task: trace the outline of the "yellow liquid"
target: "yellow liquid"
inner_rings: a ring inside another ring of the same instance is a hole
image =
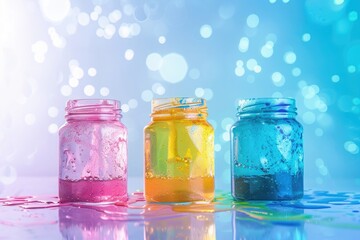
[[[212,200],[214,192],[214,131],[211,125],[204,119],[171,119],[170,117],[154,121],[145,128],[145,196],[147,201],[170,202]]]
[[[213,200],[214,196],[214,177],[201,177],[189,179],[181,179],[161,178],[157,178],[154,177],[150,178],[145,178],[145,186],[146,184],[145,196],[146,200],[152,202],[176,202],[199,201],[209,201]]]

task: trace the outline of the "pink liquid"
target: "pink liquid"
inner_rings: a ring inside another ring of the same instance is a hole
[[[127,181],[123,179],[103,180],[84,180],[72,181],[59,179],[59,194],[60,202],[92,202],[115,201],[127,201]]]

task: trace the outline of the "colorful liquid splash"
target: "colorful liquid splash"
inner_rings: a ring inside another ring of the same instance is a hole
[[[69,222],[65,219],[71,219],[75,222],[85,221],[84,219],[91,219],[91,224],[96,225],[96,221],[125,221],[138,222],[165,221],[164,224],[171,219],[188,219],[186,218],[194,219],[194,216],[203,216],[201,218],[212,219],[216,213],[225,212],[231,212],[235,222],[243,222],[254,225],[260,224],[272,224],[286,226],[300,226],[304,224],[310,224],[340,228],[360,230],[360,195],[355,193],[307,192],[303,199],[298,201],[259,201],[237,202],[232,200],[231,193],[217,192],[213,202],[196,202],[174,203],[170,204],[166,203],[147,203],[144,198],[143,193],[137,192],[129,195],[128,201],[95,203],[77,202],[60,203],[58,197],[38,197],[32,196],[0,198],[1,209],[5,210],[9,208],[13,208],[22,209],[28,213],[35,212],[40,216],[35,219],[27,218],[27,221],[19,222],[19,218],[5,218],[0,216],[0,225],[5,225],[16,226],[20,224],[36,225],[37,221],[40,224],[46,223],[51,224],[56,223],[56,219],[41,218],[41,211],[48,209],[58,209],[63,222]],[[152,232],[164,232],[162,225],[153,225],[149,223],[146,227],[148,234]],[[211,224],[207,222],[203,222],[201,228],[205,229],[206,235],[215,230]],[[183,220],[186,222],[196,220]],[[156,230],[150,230],[154,228],[158,226]],[[177,220],[170,220],[176,223]],[[123,232],[127,230],[121,228]],[[78,225],[82,226],[80,222]]]

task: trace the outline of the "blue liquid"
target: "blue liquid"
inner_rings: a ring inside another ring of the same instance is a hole
[[[287,173],[279,173],[272,175],[265,175],[249,177],[238,177],[234,179],[233,192],[233,197],[237,200],[289,200],[298,199],[303,196],[303,175],[301,171],[295,175],[291,175]]]
[[[289,200],[301,198],[303,195],[303,159],[302,126],[293,118],[276,118],[275,115],[265,117],[257,116],[244,118],[235,123],[231,130],[232,182],[232,195],[237,200]]]

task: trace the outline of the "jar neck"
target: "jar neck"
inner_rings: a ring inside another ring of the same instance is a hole
[[[247,118],[295,118],[297,114],[297,109],[295,105],[295,100],[291,98],[254,98],[250,99],[239,100],[239,105],[237,109],[237,115],[238,119]]]
[[[206,100],[199,98],[165,98],[163,99],[154,99],[152,102],[152,112],[151,116],[153,121],[160,120],[164,120],[185,119],[195,119],[199,120],[201,119],[206,120],[207,114]]]
[[[120,121],[122,114],[121,116],[120,102],[116,100],[102,99],[80,99],[76,100],[69,100],[65,109],[65,118],[67,122],[78,121]]]

